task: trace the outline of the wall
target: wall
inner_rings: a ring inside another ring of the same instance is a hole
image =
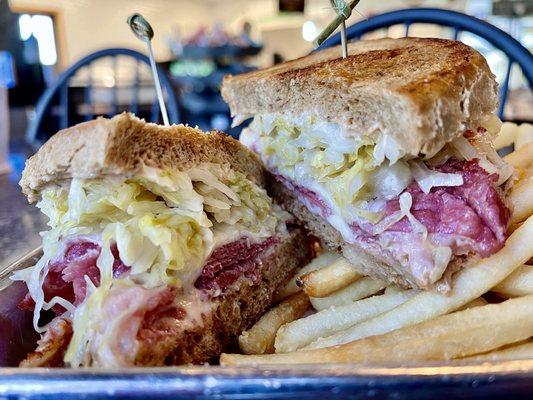
[[[127,47],[145,51],[145,47],[142,42],[135,38],[126,23],[127,16],[135,12],[140,12],[153,24],[156,31],[156,39],[153,44],[157,59],[165,59],[169,57],[170,53],[166,44],[166,37],[172,33],[174,27],[179,26],[185,31],[192,31],[198,24],[197,22],[201,15],[206,15],[208,3],[195,1],[163,0],[144,1],[138,0],[10,0],[10,4],[15,11],[23,7],[34,8],[53,11],[59,14],[60,18],[58,23],[62,25],[58,29],[64,37],[59,40],[63,43],[62,60],[64,65],[68,65],[87,54],[106,47]]]
[[[25,8],[57,12],[61,68],[70,64],[87,54],[103,48],[117,46],[128,47],[145,51],[143,44],[135,38],[126,24],[127,17],[134,12],[141,12],[152,24],[156,32],[156,37],[153,44],[157,60],[164,60],[172,57],[165,40],[177,26],[185,34],[192,32],[200,25],[211,25],[217,22],[221,22],[237,31],[245,19],[254,22],[256,38],[265,40],[265,53],[259,61],[263,65],[271,61],[271,52],[275,51],[287,58],[295,58],[308,52],[312,45],[301,38],[301,24],[310,18],[323,28],[334,15],[327,0],[306,0],[306,16],[277,17],[277,0],[8,0],[15,11]],[[357,7],[360,13],[368,16],[382,11],[416,5],[464,8],[465,0],[456,0],[452,2],[444,0],[391,0],[384,2],[377,2],[373,0],[362,0]],[[349,22],[353,22],[363,18],[355,12]]]

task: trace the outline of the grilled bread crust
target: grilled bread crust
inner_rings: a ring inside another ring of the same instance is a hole
[[[275,113],[296,115],[307,113],[328,121],[337,123],[352,135],[378,136],[385,134],[395,139],[397,146],[408,154],[414,156],[421,154],[432,155],[446,143],[463,134],[466,129],[474,129],[481,125],[496,109],[498,103],[497,84],[485,60],[481,54],[461,42],[441,39],[417,38],[402,38],[361,41],[349,44],[347,59],[340,58],[341,50],[337,47],[328,49],[260,71],[225,77],[222,88],[222,95],[230,107],[232,115],[249,115]]]
[[[59,184],[73,178],[87,179],[110,175],[121,175],[130,176],[140,171],[144,166],[185,171],[199,164],[206,163],[225,164],[242,173],[255,183],[262,186],[265,178],[263,166],[257,156],[236,140],[225,134],[217,131],[206,133],[198,129],[182,125],[175,125],[167,127],[146,122],[129,113],[123,113],[110,119],[102,118],[76,125],[59,132],[46,142],[36,154],[27,160],[20,183],[23,192],[30,202],[38,200],[40,190],[50,184]]]

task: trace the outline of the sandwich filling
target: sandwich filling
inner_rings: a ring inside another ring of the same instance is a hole
[[[24,281],[28,287],[28,294],[21,305],[34,310],[34,328],[43,334],[49,328],[40,324],[41,311],[52,309],[58,317],[72,325],[72,336],[64,360],[69,366],[121,366],[134,364],[139,337],[145,324],[145,318],[162,310],[173,310],[176,317],[174,324],[184,329],[202,324],[203,316],[209,312],[212,298],[220,296],[241,277],[257,284],[259,256],[265,252],[285,234],[289,215],[271,201],[265,191],[240,173],[222,165],[205,163],[186,172],[161,170],[145,167],[140,174],[127,178],[111,177],[84,180],[72,179],[68,185],[49,187],[42,191],[38,206],[49,219],[50,230],[43,232],[43,256],[35,266],[15,273],[12,279]]]
[[[434,153],[414,157],[403,152],[392,137],[382,132],[365,135],[354,133],[334,123],[324,121],[313,115],[269,114],[256,116],[248,128],[244,129],[240,140],[259,155],[276,178],[286,187],[314,214],[319,216],[336,229],[347,244],[344,251],[350,248],[362,250],[381,262],[394,268],[400,276],[405,276],[413,284],[423,288],[433,287],[443,276],[450,262],[458,257],[474,254],[485,258],[497,251],[503,246],[510,213],[503,200],[502,189],[512,174],[512,168],[503,162],[490,144],[490,136],[499,130],[500,121],[494,117],[483,127],[470,131],[450,142]]]

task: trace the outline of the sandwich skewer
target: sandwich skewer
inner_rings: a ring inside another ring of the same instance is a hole
[[[346,27],[346,21],[351,15],[352,9],[348,6],[344,0],[330,0],[332,6],[342,18],[340,24],[341,41],[342,55],[343,58],[347,58],[347,50]]]
[[[154,33],[153,29],[146,19],[141,14],[135,13],[128,18],[127,22],[134,34],[141,40],[145,42],[147,46],[154,83],[164,125],[168,126],[170,125],[166,108],[162,92],[162,90],[151,43]]]
[[[332,5],[338,14],[336,18],[330,22],[327,26],[316,38],[313,43],[314,49],[318,48],[340,25],[343,58],[347,58],[346,22],[345,22],[351,15],[352,11],[359,2],[361,0],[353,0],[348,4],[343,0],[331,0]]]

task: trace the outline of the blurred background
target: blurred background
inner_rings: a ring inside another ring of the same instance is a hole
[[[312,51],[312,40],[336,15],[328,0],[8,0],[0,0],[0,234],[0,264],[7,264],[41,243],[37,233],[44,229],[46,221],[36,208],[28,206],[17,184],[26,159],[47,139],[60,129],[102,115],[109,116],[127,110],[156,123],[161,121],[145,45],[134,36],[126,23],[127,17],[135,12],[142,13],[155,29],[153,46],[171,122],[197,125],[204,130],[220,129],[237,137],[241,128],[232,128],[229,112],[218,91],[224,74],[237,74],[303,56]],[[455,38],[477,49],[485,55],[501,86],[502,107],[498,112],[502,119],[519,123],[533,121],[533,98],[531,87],[533,80],[533,0],[397,0],[381,1],[361,0],[347,23],[354,38],[395,37],[411,36]],[[388,22],[376,28],[375,22],[386,17]],[[412,17],[418,12],[424,23]]]
[[[240,128],[232,129],[228,109],[220,97],[219,88],[222,77],[227,73],[235,74],[271,65],[308,54],[312,49],[312,40],[336,14],[327,0],[5,0],[0,0],[0,86],[3,93],[0,103],[5,114],[0,143],[5,170],[8,158],[11,166],[20,167],[26,146],[35,148],[61,127],[102,115],[110,115],[128,109],[149,120],[159,120],[159,112],[149,66],[141,56],[146,54],[146,47],[132,34],[125,20],[133,11],[143,14],[155,29],[153,44],[156,59],[166,81],[163,85],[173,121],[197,125],[204,130],[221,129],[237,137]],[[382,2],[362,0],[349,20],[348,26],[392,10],[425,7],[453,10],[486,21],[508,33],[530,51],[533,47],[533,0],[393,0]],[[515,62],[505,83],[508,61],[504,53],[479,36],[463,31],[457,38],[483,52],[500,83],[508,84],[509,89],[503,115],[505,119],[521,122],[533,120],[533,103],[531,90],[519,66]],[[409,36],[436,37],[452,37],[451,28],[432,24],[413,23],[409,28]],[[367,34],[362,37],[405,36],[405,25],[397,24]]]

